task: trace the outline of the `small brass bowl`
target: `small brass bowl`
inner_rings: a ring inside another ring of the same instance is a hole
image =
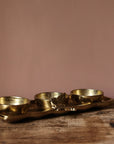
[[[11,113],[16,114],[22,114],[28,111],[30,103],[30,100],[26,98],[15,96],[2,96],[4,97],[0,97],[0,114],[1,112],[6,114],[7,112],[7,114]]]
[[[71,93],[70,98],[74,101],[79,104],[88,103],[88,104],[91,103],[98,102],[102,100],[104,96],[104,95],[103,91],[99,90],[91,89],[75,89],[77,90],[72,90]]]
[[[42,110],[48,111],[54,109],[56,109],[58,107],[63,107],[66,103],[66,101],[68,97],[66,93],[54,92],[45,92],[41,93],[35,95],[35,100],[39,109]]]

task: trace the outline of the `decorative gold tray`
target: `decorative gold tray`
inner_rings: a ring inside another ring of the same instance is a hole
[[[26,98],[14,96],[8,96],[0,97],[0,118],[5,121],[10,122],[14,122],[19,121],[26,118],[40,118],[50,114],[60,115],[71,111],[75,111],[86,110],[95,107],[105,107],[113,103],[114,103],[114,99],[109,98],[104,96],[104,94],[101,90],[89,89],[77,89],[71,91],[70,95],[65,94],[67,93],[51,92],[46,92],[40,93],[35,95],[35,99],[34,100],[30,100]]]

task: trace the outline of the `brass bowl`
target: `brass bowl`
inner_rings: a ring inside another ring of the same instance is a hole
[[[6,113],[4,114],[8,113],[7,114],[11,113],[16,114],[22,114],[28,111],[30,103],[30,100],[26,98],[15,96],[2,96],[4,97],[0,97],[0,113]]]
[[[48,111],[54,109],[58,108],[63,107],[66,103],[68,96],[66,93],[54,92],[45,92],[41,93],[35,95],[35,100],[39,109],[42,110]]]
[[[89,103],[87,104],[91,103],[89,104],[96,102],[102,101],[102,100],[104,96],[104,95],[103,91],[99,90],[91,89],[74,89],[76,90],[72,90],[71,93],[70,98],[78,104]]]

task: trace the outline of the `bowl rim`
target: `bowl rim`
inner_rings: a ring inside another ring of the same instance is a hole
[[[89,88],[90,89],[83,88],[82,89],[73,89],[70,93],[70,95],[74,95],[78,96],[89,97],[89,98],[91,97],[95,97],[98,96],[96,97],[100,96],[104,96],[104,92],[102,90]],[[77,94],[73,93],[73,91],[78,91],[78,90],[82,91],[80,90],[89,90],[100,91],[101,93],[102,94],[89,95]]]
[[[42,92],[35,95],[35,100],[42,99],[40,100],[45,100],[45,98],[41,98],[41,95],[44,94],[44,95],[54,93],[58,94],[58,97],[62,95],[68,95],[64,92],[65,93],[62,92],[53,91],[49,92]],[[48,99],[55,98],[52,96],[48,97],[50,98],[46,98]]]
[[[2,98],[7,99],[5,98],[10,98],[23,99],[23,100],[26,99],[27,100],[26,103],[16,104],[1,104],[0,102],[0,105],[9,106],[21,106],[30,104],[30,100],[27,98],[19,96],[15,96],[11,95],[13,96],[0,96],[0,100]]]

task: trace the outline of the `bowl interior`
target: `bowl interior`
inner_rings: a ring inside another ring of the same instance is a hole
[[[62,95],[63,95],[63,93],[55,92],[42,92],[44,93],[40,93],[35,96],[35,99],[48,100],[52,99],[53,98],[57,98]]]
[[[73,90],[72,89],[71,94],[85,96],[96,96],[103,95],[103,92],[101,90],[89,89],[76,89],[78,90]]]
[[[29,100],[25,98],[21,97],[13,96],[6,96],[4,97],[0,97],[0,104],[3,105],[22,105],[30,103],[29,102]]]

